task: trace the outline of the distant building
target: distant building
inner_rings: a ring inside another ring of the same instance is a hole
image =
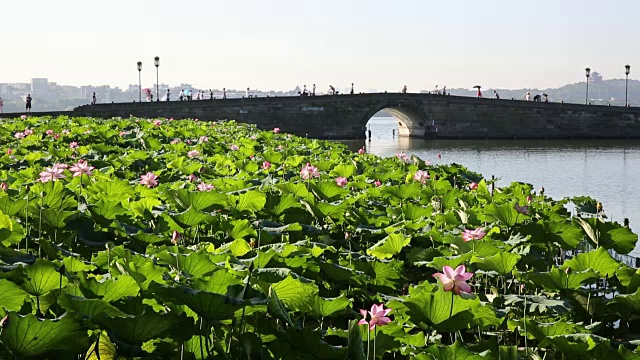
[[[49,86],[48,79],[46,78],[32,78],[31,85],[31,92],[32,96],[35,96],[43,98],[48,96],[49,92]]]

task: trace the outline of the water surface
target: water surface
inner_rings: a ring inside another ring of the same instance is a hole
[[[372,140],[364,142],[367,152],[386,157],[394,156],[401,151],[435,163],[458,163],[491,179],[491,175],[498,177],[498,186],[505,186],[514,181],[531,183],[537,191],[543,185],[546,194],[557,199],[564,197],[583,196],[590,196],[602,202],[606,213],[610,219],[622,223],[624,218],[629,218],[632,227],[636,233],[640,227],[640,193],[636,184],[640,176],[640,140],[452,140],[433,140],[409,139],[393,137],[392,132],[397,126],[394,118],[373,118],[369,123],[372,134]],[[631,253],[636,256],[640,256],[640,245]],[[442,155],[442,160],[437,159],[438,152]]]

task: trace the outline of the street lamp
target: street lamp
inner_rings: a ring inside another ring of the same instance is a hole
[[[626,79],[625,86],[625,107],[628,107],[628,80],[630,72],[630,65],[626,65],[625,68]]]
[[[159,94],[159,85],[158,78],[159,80],[158,71],[160,63],[159,60],[160,60],[158,56],[157,55],[154,59],[154,63],[156,68],[157,77],[156,86],[156,97],[157,101],[160,101]]]
[[[137,63],[137,69],[139,72],[139,102],[141,102],[141,77],[142,63],[143,62],[139,61]]]
[[[586,78],[587,78],[586,85],[586,102],[585,100],[586,105],[589,105],[588,98],[588,86],[589,78],[591,74],[591,69],[587,67],[585,70]]]

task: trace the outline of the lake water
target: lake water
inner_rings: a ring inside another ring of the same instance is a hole
[[[392,130],[398,128],[394,118],[385,118],[375,117],[368,122],[372,133],[372,140],[364,142],[367,152],[384,157],[394,156],[401,151],[435,163],[458,163],[490,179],[492,175],[499,179],[497,185],[505,186],[515,180],[532,184],[537,191],[543,186],[547,195],[557,199],[576,196],[589,196],[601,202],[609,219],[622,223],[624,218],[629,218],[631,227],[636,233],[640,228],[640,192],[636,183],[640,181],[640,140],[598,140],[594,141],[574,140],[433,140],[411,139],[393,137]],[[640,244],[631,255],[640,256]],[[436,157],[439,152],[443,156],[440,161]]]

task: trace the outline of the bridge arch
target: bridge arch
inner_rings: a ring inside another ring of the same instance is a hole
[[[365,126],[374,115],[380,111],[384,110],[396,119],[398,126],[398,137],[406,137],[423,138],[426,136],[427,130],[431,122],[427,114],[418,107],[407,104],[399,104],[381,104],[373,108],[364,116],[363,121]]]

